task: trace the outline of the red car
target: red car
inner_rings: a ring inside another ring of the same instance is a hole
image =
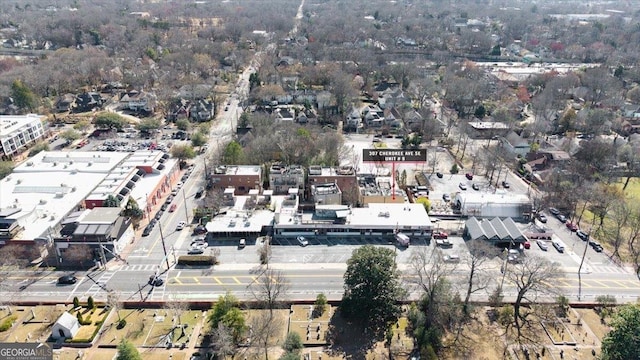
[[[578,226],[576,224],[569,221],[567,221],[566,224],[566,226],[570,231],[575,232],[578,230]]]
[[[523,245],[524,249],[530,249],[531,244],[530,243],[529,241],[525,241]]]
[[[445,232],[437,231],[433,233],[432,237],[435,239],[446,239],[448,238],[448,234]]]

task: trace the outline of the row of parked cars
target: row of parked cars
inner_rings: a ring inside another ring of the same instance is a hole
[[[590,239],[589,234],[584,231],[579,229],[576,223],[571,222],[566,216],[561,213],[558,209],[551,207],[548,211],[555,216],[559,221],[565,224],[565,225],[570,231],[575,232],[578,237],[583,241],[588,241],[588,244],[597,252],[602,252],[603,248],[601,244],[594,240]]]

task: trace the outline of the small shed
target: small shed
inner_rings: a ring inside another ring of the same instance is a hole
[[[65,311],[58,319],[55,323],[52,328],[52,338],[57,340],[60,339],[69,339],[73,338],[78,331],[81,325],[76,317]]]

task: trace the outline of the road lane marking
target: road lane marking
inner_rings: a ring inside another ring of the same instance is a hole
[[[233,277],[233,280],[235,280],[237,284],[242,284],[242,282],[241,282],[235,277]]]
[[[218,284],[222,285],[223,283],[218,277],[214,277],[214,279]]]

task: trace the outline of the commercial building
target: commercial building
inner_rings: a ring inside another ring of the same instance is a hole
[[[477,218],[471,217],[466,222],[463,236],[464,236],[466,240],[480,240],[489,242],[493,244],[508,244],[517,245],[525,242],[526,238],[518,228],[514,221],[510,217],[503,220],[499,218],[478,220]]]
[[[270,167],[269,174],[269,188],[273,191],[275,195],[287,194],[290,188],[296,188],[304,191],[305,183],[305,176],[304,169],[298,165],[285,166],[281,164],[274,164]]]
[[[241,195],[244,194],[248,194],[251,189],[262,190],[262,167],[255,165],[234,165],[230,166],[220,166],[216,167],[210,176],[210,180],[213,188],[220,189],[235,188],[235,194]]]
[[[334,205],[338,205],[342,204],[342,193],[337,184],[333,183],[328,183],[326,184],[316,184],[311,186],[311,199],[315,204]]]
[[[116,255],[129,238],[126,231],[129,226],[123,218],[115,218],[122,208],[101,208],[109,195],[116,197],[124,208],[129,198],[134,198],[142,210],[148,211],[152,204],[165,192],[169,191],[179,175],[177,161],[160,151],[141,151],[132,153],[77,151],[43,151],[18,166],[0,183],[0,247],[14,241],[18,243],[33,242],[47,246],[55,245],[57,250],[48,252],[59,261],[64,258],[62,249],[75,242],[98,249],[97,244],[102,243],[107,247],[107,257]],[[97,211],[85,213],[84,209]],[[86,224],[86,230],[81,229]]]
[[[29,114],[27,115],[9,115],[11,116],[0,115],[0,157],[4,160],[9,160],[40,140],[44,137],[44,129],[43,122],[47,118],[42,115]]]
[[[385,203],[383,204],[395,203],[399,204],[408,203],[408,199],[406,193],[400,189],[391,176],[377,176],[373,174],[359,174],[357,178],[359,189],[359,204],[365,205],[375,203]]]
[[[15,168],[13,172],[2,180],[0,185],[0,246],[13,239],[22,240],[34,240],[38,238],[53,238],[60,230],[60,221],[70,213],[81,209],[84,199],[130,154],[115,152],[51,152],[43,151]]]
[[[467,192],[458,192],[453,200],[454,208],[458,209],[463,216],[472,216],[480,218],[511,218],[519,220],[526,220],[530,218],[532,210],[532,202],[526,195],[513,193],[504,191],[493,193]]]
[[[356,176],[356,172],[354,168],[350,166],[331,167],[311,166],[308,169],[308,177],[309,191],[314,184],[322,184],[335,183],[342,193],[342,201],[346,204],[357,205],[359,198],[358,184]],[[311,196],[307,193],[307,197]]]
[[[131,220],[120,216],[121,209],[112,207],[96,207],[96,208],[72,213],[61,222],[62,228],[60,232],[61,236],[54,239],[55,253],[57,257],[58,264],[64,266],[74,266],[87,267],[97,261],[105,262],[118,255],[122,250],[134,237],[134,232],[131,225]]]

